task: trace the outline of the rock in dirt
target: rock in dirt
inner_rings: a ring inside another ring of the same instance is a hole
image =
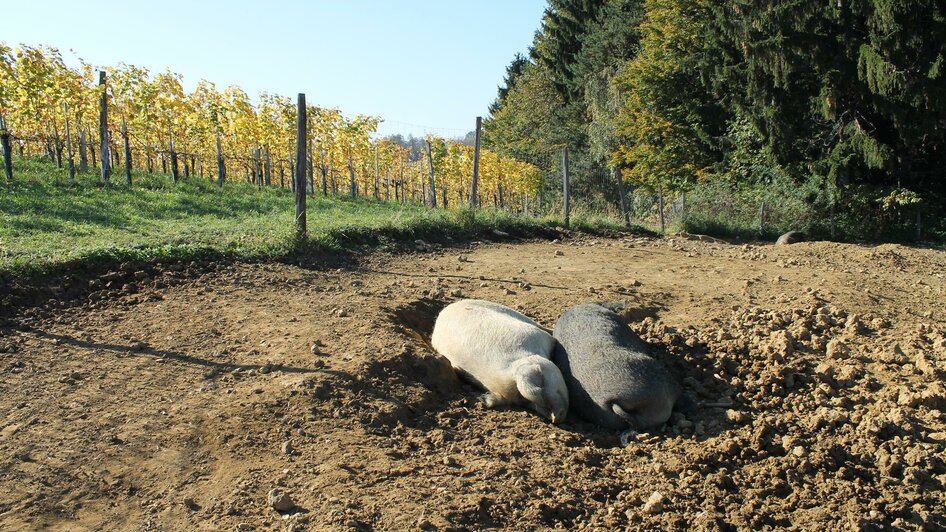
[[[850,349],[844,342],[839,339],[831,339],[826,346],[826,353],[829,359],[839,360],[848,358],[850,353]]]
[[[415,250],[423,252],[431,252],[434,250],[432,245],[421,239],[417,239],[415,242]]]
[[[275,510],[279,512],[287,512],[295,508],[296,506],[290,495],[287,491],[279,488],[274,488],[269,492],[267,497],[269,505]]]
[[[287,440],[287,441],[283,442],[281,449],[283,453],[283,454],[290,455],[293,453],[294,449],[291,442]]]
[[[642,509],[645,513],[652,514],[658,513],[663,510],[665,497],[658,491],[654,491],[645,503]]]
[[[929,376],[936,376],[937,372],[937,367],[925,353],[920,353],[917,357],[914,363],[914,367],[922,374]]]

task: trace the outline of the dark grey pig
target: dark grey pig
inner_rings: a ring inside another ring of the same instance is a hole
[[[617,314],[598,304],[583,304],[568,309],[556,324],[553,334],[558,343],[552,359],[560,369],[568,388],[571,408],[582,418],[603,427],[614,429],[643,428],[662,424],[668,420],[674,405],[681,393],[680,387],[661,363],[647,355],[645,342],[624,323]]]
[[[775,245],[786,245],[801,242],[805,240],[805,236],[804,233],[797,231],[789,231],[778,238]]]

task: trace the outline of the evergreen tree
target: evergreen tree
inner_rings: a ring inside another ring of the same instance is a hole
[[[529,62],[528,58],[519,53],[517,53],[510,64],[506,68],[506,75],[504,79],[504,84],[498,88],[498,92],[496,100],[489,106],[489,111],[491,115],[495,115],[499,111],[509,92],[516,84]]]

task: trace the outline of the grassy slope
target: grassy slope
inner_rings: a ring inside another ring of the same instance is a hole
[[[294,209],[292,192],[274,187],[260,191],[249,184],[230,182],[221,189],[203,179],[193,178],[174,185],[166,175],[134,174],[134,187],[126,186],[123,174],[113,176],[110,187],[100,187],[96,173],[81,174],[75,185],[67,186],[65,172],[45,161],[15,159],[15,183],[0,186],[0,270],[29,273],[77,260],[138,258],[157,259],[198,255],[210,250],[244,257],[266,255],[277,256],[291,251]],[[462,213],[360,198],[309,196],[308,205],[309,244],[316,247],[341,247],[347,245],[346,236],[368,232],[452,232],[558,224],[556,219],[526,219],[495,211],[480,211],[474,224]],[[577,220],[577,225],[587,227],[615,227],[603,220]]]

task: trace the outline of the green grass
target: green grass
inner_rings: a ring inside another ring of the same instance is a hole
[[[274,186],[261,190],[244,182],[228,182],[221,189],[207,179],[193,178],[174,184],[167,175],[134,173],[132,187],[127,186],[122,172],[114,174],[108,187],[102,187],[95,172],[80,174],[73,185],[67,184],[66,172],[43,160],[16,158],[14,183],[0,186],[0,270],[20,274],[38,274],[82,262],[132,260],[179,260],[224,255],[242,258],[283,256],[301,250],[342,249],[382,243],[397,239],[471,235],[493,229],[517,232],[562,224],[555,217],[526,218],[499,211],[481,210],[473,218],[468,211],[435,209],[362,198],[309,196],[307,201],[308,241],[294,242],[294,201],[292,192]],[[579,228],[589,230],[619,228],[615,223],[582,216],[572,222]]]

